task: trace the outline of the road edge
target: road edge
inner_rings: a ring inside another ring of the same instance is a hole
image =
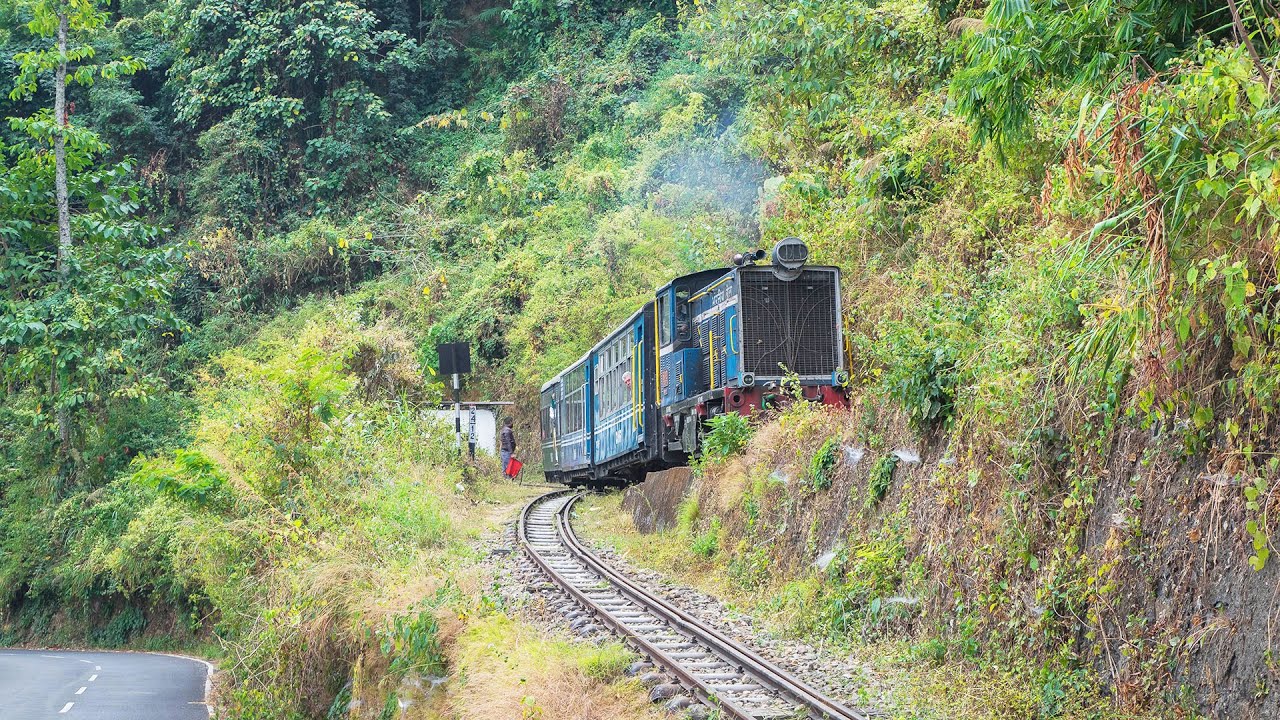
[[[170,657],[187,660],[203,664],[206,669],[203,702],[210,718],[214,717],[214,707],[212,702],[213,678],[217,668],[212,662],[198,657],[177,653],[127,649],[91,649],[64,647],[60,648],[50,647],[22,647],[14,646],[14,649],[42,652],[57,652],[62,651],[71,652],[94,653],[145,654]],[[9,646],[0,646],[2,650]]]
[[[136,652],[142,654],[148,654],[165,656],[189,660],[203,664],[206,668],[206,672],[203,703],[210,718],[214,717],[214,708],[212,702],[213,678],[217,668],[213,663],[205,659],[192,656],[175,653],[140,651],[125,651],[128,652]]]

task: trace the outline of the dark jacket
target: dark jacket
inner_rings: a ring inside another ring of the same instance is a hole
[[[509,452],[514,452],[516,446],[516,442],[513,428],[508,426],[503,426],[500,435],[500,449]]]

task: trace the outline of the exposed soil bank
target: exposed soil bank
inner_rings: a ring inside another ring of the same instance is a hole
[[[978,659],[998,653],[1028,668],[1052,718],[1070,709],[1053,704],[1064,688],[1089,683],[1087,667],[1103,680],[1103,692],[1117,711],[1248,719],[1280,718],[1280,702],[1271,689],[1280,678],[1274,656],[1280,582],[1275,561],[1253,570],[1242,481],[1230,455],[1187,454],[1180,445],[1132,428],[1120,428],[1097,473],[1084,472],[1050,441],[1023,467],[1004,467],[957,436],[918,439],[896,418],[887,431],[870,432],[850,413],[814,413],[812,417],[765,424],[744,456],[710,467],[690,488],[681,516],[695,518],[686,535],[744,592],[768,597],[776,616],[796,630],[863,640],[900,638],[917,643],[940,637],[949,657]],[[681,500],[666,477],[630,489],[625,502],[640,530],[658,526],[655,518],[675,518]],[[825,472],[814,457],[824,453],[834,456]]]

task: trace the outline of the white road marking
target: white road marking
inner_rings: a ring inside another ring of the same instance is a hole
[[[65,714],[74,706],[75,702],[69,702],[58,712],[61,714]]]
[[[96,665],[95,666],[95,671],[100,671],[101,669],[101,667]]]
[[[95,681],[99,675],[95,674],[90,677],[88,681],[91,682]]]
[[[93,664],[93,661],[89,660],[82,659],[76,658],[77,661],[87,664]]]
[[[82,687],[78,689],[75,693],[76,695],[80,695],[84,693],[87,689],[87,685],[86,687]]]
[[[44,658],[59,659],[67,659],[63,656],[51,655],[47,655],[43,654],[39,656]]]

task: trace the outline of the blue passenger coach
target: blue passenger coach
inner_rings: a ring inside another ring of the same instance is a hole
[[[652,393],[647,393],[643,380],[646,375],[645,367],[652,364],[652,359],[645,356],[644,347],[651,347],[652,307],[650,302],[592,350],[593,378],[594,427],[593,460],[598,472],[623,465],[641,455],[648,445],[646,433],[649,429],[647,418],[652,407]]]
[[[556,479],[590,475],[592,459],[591,365],[590,352],[542,388],[541,397],[543,428],[543,454],[544,470],[557,473]]]

